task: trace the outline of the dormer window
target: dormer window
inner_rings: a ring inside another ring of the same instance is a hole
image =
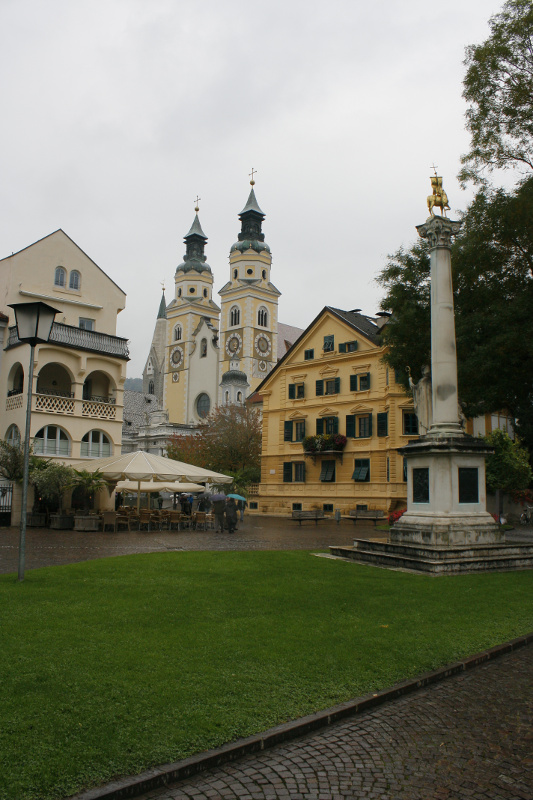
[[[240,325],[240,310],[238,306],[233,306],[230,310],[230,326],[234,327]]]
[[[66,270],[62,267],[57,267],[55,271],[54,285],[60,287],[65,287],[66,283]]]
[[[75,270],[70,272],[69,281],[69,287],[70,289],[79,291],[81,284],[81,276],[79,272]]]

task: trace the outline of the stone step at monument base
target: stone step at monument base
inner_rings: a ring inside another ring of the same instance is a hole
[[[358,563],[439,575],[495,571],[503,571],[533,569],[533,544],[460,545],[448,547],[414,544],[396,544],[370,540],[356,539],[352,547],[333,546],[329,547],[331,555],[352,560]]]

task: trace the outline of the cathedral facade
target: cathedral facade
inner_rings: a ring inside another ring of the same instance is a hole
[[[162,408],[167,410],[169,423],[190,425],[200,423],[216,405],[242,404],[271,371],[278,359],[278,299],[281,293],[271,282],[271,254],[262,230],[264,215],[257,203],[253,185],[247,202],[239,216],[241,227],[237,242],[230,248],[229,278],[219,293],[221,299],[220,306],[213,301],[213,273],[205,255],[206,237],[201,227],[197,207],[193,224],[184,238],[186,252],[175,272],[174,298],[168,303],[163,293],[150,349],[143,373],[143,391],[156,396]]]

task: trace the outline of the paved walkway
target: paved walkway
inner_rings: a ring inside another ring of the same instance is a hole
[[[145,800],[221,800],[236,798],[255,800],[446,800],[533,800],[533,646],[529,646],[440,683],[308,736],[209,771],[169,788],[153,791],[141,796]]]
[[[317,525],[312,522],[305,522],[300,526],[297,522],[284,518],[246,515],[235,534],[218,534],[213,531],[196,531],[108,532],[104,533],[65,531],[56,531],[48,529],[28,528],[26,535],[26,569],[70,563],[110,556],[149,552],[196,550],[269,550],[292,549],[326,549],[331,545],[352,546],[355,535],[367,538],[382,538],[387,536],[386,532],[376,531],[372,523],[354,525],[353,521],[343,520],[338,524],[333,520],[319,521]],[[19,528],[0,528],[0,573],[17,572],[18,566]]]

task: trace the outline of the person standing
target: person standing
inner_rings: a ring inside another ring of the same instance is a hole
[[[225,503],[225,499],[221,498],[213,501],[212,504],[213,512],[215,516],[215,528],[216,532],[224,532],[224,521]]]
[[[226,502],[226,519],[229,533],[234,533],[235,531],[238,519],[237,514],[237,506],[233,498],[228,498]]]
[[[237,507],[240,514],[240,518],[241,524],[244,520],[244,512],[247,505],[248,505],[246,500],[239,500],[237,504]]]

